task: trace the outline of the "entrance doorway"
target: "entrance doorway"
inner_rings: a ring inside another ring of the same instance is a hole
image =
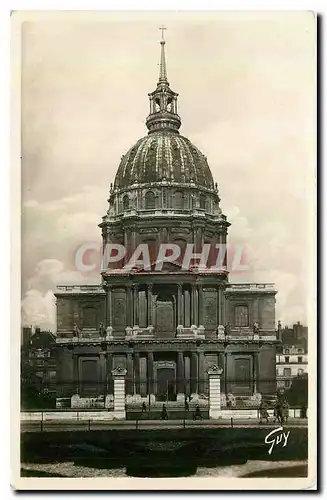
[[[176,389],[175,370],[172,368],[158,368],[157,371],[157,382],[156,401],[176,401]]]

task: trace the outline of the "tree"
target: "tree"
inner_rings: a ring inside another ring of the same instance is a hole
[[[293,379],[291,387],[286,392],[285,390],[285,395],[286,399],[291,407],[303,408],[307,408],[308,402],[308,374],[303,374],[298,376]]]

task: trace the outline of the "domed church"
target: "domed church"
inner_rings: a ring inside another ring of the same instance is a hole
[[[104,255],[109,247],[125,250],[121,258],[108,258],[101,272],[101,285],[58,286],[56,291],[57,305],[57,406],[109,407],[113,393],[112,370],[119,367],[127,370],[125,381],[127,404],[184,402],[186,398],[206,406],[208,399],[208,369],[214,365],[222,368],[221,384],[222,404],[257,401],[258,394],[269,397],[276,393],[276,359],[275,300],[276,291],[273,284],[233,284],[229,282],[226,254],[215,266],[220,249],[226,247],[229,222],[221,210],[219,193],[205,155],[187,138],[180,133],[181,121],[178,111],[178,94],[171,89],[166,70],[165,43],[162,39],[159,76],[155,90],[149,94],[149,114],[146,119],[147,135],[139,140],[122,158],[109,192],[108,209],[99,226],[102,232]],[[201,258],[205,248],[206,266],[201,265]],[[173,260],[170,249],[179,249]]]

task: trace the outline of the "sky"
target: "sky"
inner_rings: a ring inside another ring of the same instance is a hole
[[[230,222],[229,242],[245,246],[250,270],[230,276],[232,282],[274,282],[277,288],[276,317],[289,326],[298,321],[307,324],[310,306],[308,292],[311,276],[314,209],[316,147],[315,70],[315,20],[310,12],[132,13],[73,13],[32,16],[22,24],[21,92],[22,226],[22,322],[56,330],[54,290],[58,283],[99,283],[99,272],[82,274],[75,269],[74,255],[81,244],[101,241],[100,221],[107,209],[108,194],[122,155],[140,138],[146,135],[145,119],[149,112],[148,93],[154,90],[157,82],[160,52],[160,25],[165,25],[167,71],[171,88],[179,94],[179,111],[182,121],[181,133],[192,141],[207,157],[214,179],[218,183],[222,209]]]

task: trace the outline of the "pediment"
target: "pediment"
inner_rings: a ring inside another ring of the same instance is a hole
[[[143,267],[142,266],[138,267],[136,266],[131,270],[135,273],[144,272],[173,272],[171,273],[183,271],[182,270],[182,266],[180,263],[174,262],[164,262],[162,263],[162,267],[159,271],[156,267],[158,263],[155,263],[151,264],[151,269],[149,270],[143,269]]]
[[[182,270],[182,265],[176,262],[164,262],[162,267],[162,271],[169,272],[178,272]],[[153,270],[155,270],[155,266],[153,266]]]

